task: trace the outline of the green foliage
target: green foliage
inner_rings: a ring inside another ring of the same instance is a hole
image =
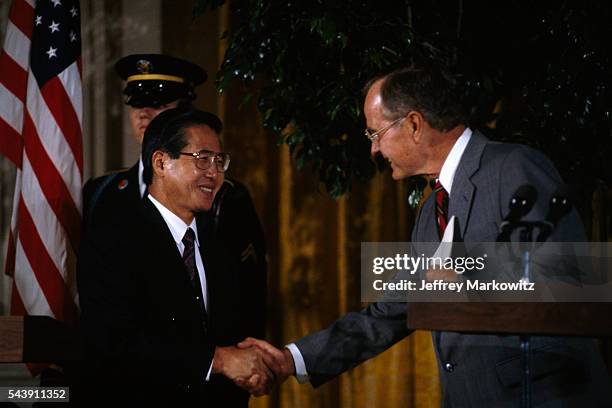
[[[251,86],[256,78],[263,77],[265,85],[258,90],[258,106],[262,114],[264,126],[273,133],[283,135],[281,142],[289,145],[292,156],[299,169],[309,167],[317,173],[331,195],[337,198],[349,189],[353,177],[368,179],[375,173],[375,166],[369,157],[369,142],[363,134],[364,122],[361,110],[361,87],[370,76],[396,62],[410,47],[412,36],[405,17],[406,10],[403,2],[384,2],[374,10],[365,2],[348,2],[332,1],[324,2],[284,3],[259,0],[233,2],[233,13],[237,20],[229,34],[229,46],[217,79],[219,88],[222,92],[233,78],[237,78]],[[211,1],[201,0],[200,7],[214,6]]]
[[[301,2],[262,0],[239,0],[232,3],[232,29],[226,34],[229,45],[216,83],[222,92],[236,78],[251,87],[258,100],[264,126],[276,135],[283,135],[278,142],[288,144],[297,168],[309,168],[317,174],[332,196],[337,197],[348,191],[354,178],[367,179],[373,175],[377,166],[369,157],[369,142],[364,138],[361,88],[372,75],[418,56],[442,58],[451,63],[458,78],[465,83],[466,98],[472,110],[471,125],[481,128],[494,118],[497,128],[484,132],[497,139],[526,142],[541,148],[554,160],[567,179],[585,181],[593,175],[612,181],[610,107],[612,98],[609,80],[610,59],[612,51],[609,24],[612,14],[609,2],[562,3],[517,1],[491,5],[487,2],[410,1],[324,0]],[[195,14],[218,7],[224,0],[199,0]],[[501,112],[495,116],[492,109],[498,101],[503,102]],[[410,182],[413,187],[424,184]]]

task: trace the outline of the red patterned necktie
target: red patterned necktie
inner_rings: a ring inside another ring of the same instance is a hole
[[[441,240],[447,225],[448,221],[448,205],[449,197],[448,193],[441,184],[439,180],[436,180],[433,191],[435,193],[436,205],[436,217],[438,229],[439,237]]]

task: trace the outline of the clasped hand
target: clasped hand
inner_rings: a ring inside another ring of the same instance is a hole
[[[247,338],[235,347],[217,347],[214,357],[213,372],[223,374],[239,386],[257,397],[271,392],[272,387],[285,381],[288,376],[294,374],[295,370],[293,359],[288,349],[278,349],[265,341],[252,338]]]

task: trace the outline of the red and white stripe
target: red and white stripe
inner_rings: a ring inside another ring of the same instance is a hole
[[[83,169],[82,140],[82,101],[80,60],[76,61],[59,75],[40,88],[29,67],[30,42],[34,24],[34,0],[13,0],[3,50],[0,56],[0,153],[9,158],[17,167],[17,173],[13,211],[6,264],[6,272],[13,277],[11,315],[46,315],[62,320],[73,320],[77,317],[78,303],[75,277],[76,255],[79,240],[81,211],[81,192]]]

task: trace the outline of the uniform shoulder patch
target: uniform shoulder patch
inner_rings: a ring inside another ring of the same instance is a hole
[[[120,191],[121,190],[125,189],[128,185],[129,183],[128,179],[124,178],[118,181],[117,187]]]

